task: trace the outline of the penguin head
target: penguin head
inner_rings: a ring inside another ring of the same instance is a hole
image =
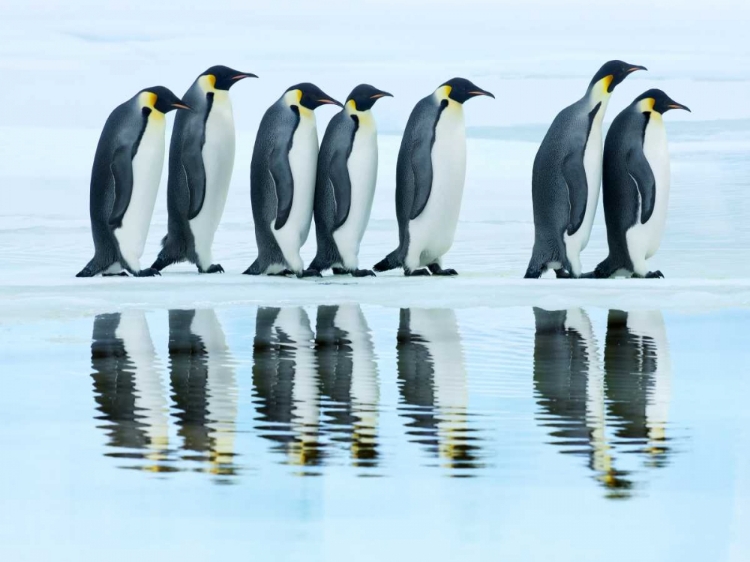
[[[287,98],[291,97],[292,104],[297,104],[309,110],[313,110],[323,105],[330,104],[344,108],[342,104],[328,95],[315,85],[310,83],[301,83],[289,88],[286,93]]]
[[[462,104],[471,98],[478,96],[487,96],[495,98],[493,94],[477,86],[469,80],[462,78],[454,78],[441,85],[438,89],[441,97],[447,98]]]
[[[346,101],[346,106],[351,108],[355,111],[363,112],[371,109],[377,100],[383,97],[394,97],[389,93],[378,89],[368,84],[360,84],[353,89]]]
[[[192,108],[185,103],[170,90],[162,86],[156,86],[154,87],[146,88],[139,92],[139,99],[142,107],[158,111],[165,114],[175,109],[191,110]]]
[[[252,73],[246,72],[241,72],[222,65],[217,65],[211,67],[201,74],[200,79],[206,79],[209,85],[218,90],[228,90],[239,81],[245,78],[257,78],[258,76]]]
[[[619,60],[611,60],[604,64],[594,76],[591,81],[589,86],[589,90],[594,89],[597,84],[601,84],[602,93],[612,93],[615,87],[621,83],[628,75],[638,70],[647,70],[646,67],[627,63]]]
[[[672,109],[681,109],[690,112],[688,107],[675,101],[669,97],[666,93],[659,89],[650,89],[637,97],[634,103],[640,111],[647,112],[653,111],[662,114]]]

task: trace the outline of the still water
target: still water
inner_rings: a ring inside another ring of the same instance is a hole
[[[296,559],[295,548],[315,559],[351,559],[330,545],[370,528],[372,548],[352,560],[407,552],[441,560],[467,551],[481,558],[493,551],[523,558],[598,559],[605,548],[610,559],[631,559],[627,546],[632,533],[646,533],[652,549],[639,560],[747,560],[750,525],[750,476],[746,368],[750,354],[744,343],[750,311],[727,311],[697,314],[589,309],[396,309],[341,305],[152,311],[133,310],[3,329],[2,410],[0,487],[4,508],[0,521],[8,560],[33,559],[34,549],[58,548],[59,560],[83,536],[94,552],[144,530],[152,543],[163,545],[179,521],[206,528],[200,544],[220,551],[249,540],[257,553],[273,553],[281,540],[291,546],[275,559]],[[216,546],[222,521],[248,528]],[[182,557],[198,556],[193,537],[184,537]],[[131,543],[116,556],[141,552]],[[548,542],[533,538],[543,528]]]

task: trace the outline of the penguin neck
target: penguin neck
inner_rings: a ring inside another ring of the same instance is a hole
[[[229,94],[228,90],[220,89],[215,88],[215,78],[211,75],[203,75],[198,80],[198,84],[204,96],[209,94],[213,94],[213,105],[229,102]]]
[[[156,94],[149,92],[141,92],[138,97],[138,103],[141,109],[150,109],[149,119],[153,119],[164,118],[164,113],[155,108],[155,104],[157,100]]]
[[[345,109],[344,110],[349,117],[356,117],[360,128],[375,128],[375,122],[371,110],[361,111],[357,110],[355,102],[353,100],[349,100],[345,105]]]
[[[588,109],[591,110],[599,104],[601,104],[599,112],[602,116],[606,110],[611,94],[608,90],[611,82],[611,77],[608,76],[600,80],[590,86],[584,99],[587,101]]]
[[[641,113],[649,113],[649,123],[655,123],[662,124],[662,114],[654,110],[655,100],[652,98],[647,98],[639,101],[636,105],[636,110]]]
[[[284,104],[291,108],[291,107],[296,106],[299,112],[300,117],[315,120],[314,111],[301,105],[300,102],[302,94],[299,90],[291,90],[286,92],[282,98]]]
[[[463,113],[463,105],[460,103],[450,98],[451,86],[441,86],[435,91],[433,95],[438,105],[444,101],[448,102],[447,108]]]

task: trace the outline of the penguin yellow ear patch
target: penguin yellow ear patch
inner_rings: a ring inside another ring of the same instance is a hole
[[[350,100],[345,104],[353,111],[357,111],[356,103],[354,100]]]
[[[297,103],[301,102],[303,95],[302,91],[298,89],[298,90],[295,91],[297,95]]]
[[[140,98],[140,102],[142,107],[147,107],[153,110],[155,105],[158,98],[155,93],[146,91],[141,93]]]
[[[452,91],[452,87],[448,85],[446,85],[441,88],[441,94],[445,99],[449,98]]]
[[[614,76],[612,75],[608,75],[602,79],[602,81],[604,92],[609,92],[609,88],[614,78]]]
[[[206,77],[212,88],[215,88],[216,82],[216,77],[212,74],[210,74]]]

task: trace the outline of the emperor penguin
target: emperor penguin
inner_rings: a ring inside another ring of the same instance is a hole
[[[240,80],[251,77],[258,78],[255,74],[242,72],[220,65],[209,68],[197,78],[182,99],[193,108],[193,112],[181,112],[176,116],[170,145],[168,188],[168,233],[162,241],[162,250],[151,268],[160,271],[169,265],[187,260],[196,265],[200,273],[224,272],[221,265],[212,263],[212,247],[214,236],[223,213],[233,169],[235,152],[235,129],[229,89]]]
[[[344,108],[329,123],[321,144],[318,162],[314,204],[314,213],[317,243],[317,253],[308,270],[312,275],[332,267],[335,274],[350,274],[355,277],[374,276],[372,270],[358,269],[358,256],[360,244],[370,217],[377,177],[378,153],[376,125],[371,110],[377,100],[391,94],[367,84],[361,84],[355,88],[348,97]]]
[[[110,115],[101,134],[95,155],[90,186],[90,213],[92,233],[95,247],[95,256],[76,277],[91,277],[100,273],[119,275],[130,274],[141,277],[159,275],[155,268],[141,269],[140,262],[149,228],[162,172],[165,146],[165,114],[174,109],[191,109],[166,87],[157,86],[142,90],[132,98],[116,108]]]
[[[651,89],[639,96],[615,118],[607,134],[604,150],[603,177],[603,199],[610,255],[596,267],[593,277],[606,278],[617,275],[624,275],[641,278],[663,278],[661,271],[649,272],[645,261],[655,254],[660,244],[666,220],[670,183],[670,166],[666,133],[662,117],[665,112],[675,108],[690,111],[686,106],[676,102],[659,89]]]
[[[260,124],[251,161],[251,201],[259,256],[244,273],[249,275],[294,273],[299,277],[303,276],[304,269],[299,250],[307,238],[312,220],[318,153],[318,140],[314,109],[326,104],[342,105],[313,84],[303,83],[291,87],[267,110]]]
[[[641,66],[614,60],[605,63],[593,77],[584,96],[579,100],[561,111],[553,121],[543,140],[534,160],[532,179],[532,192],[535,232],[534,247],[525,278],[538,278],[549,268],[554,269],[558,277],[581,277],[580,253],[588,243],[598,201],[602,170],[602,123],[610,97],[616,86],[634,71],[647,69]]]
[[[442,269],[441,258],[452,245],[459,214],[465,178],[466,160],[466,145],[463,103],[476,96],[495,96],[463,78],[453,78],[437,88],[434,93],[419,101],[410,115],[402,140],[397,162],[396,195],[396,211],[399,228],[399,247],[374,266],[374,271],[381,272],[402,266],[406,275],[457,275],[455,269]]]

